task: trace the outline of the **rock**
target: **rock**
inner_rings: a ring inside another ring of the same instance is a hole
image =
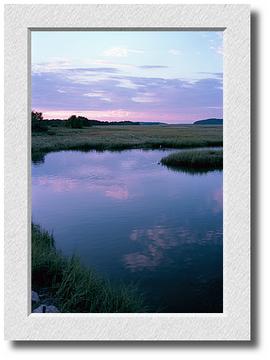
[[[48,305],[47,307],[46,305],[46,312],[49,313],[58,313],[60,312],[58,308],[56,306],[52,305]]]
[[[38,293],[34,291],[32,291],[32,296],[31,294],[32,302],[37,303],[41,302],[40,301],[40,299]]]
[[[41,305],[34,310],[33,309],[33,313],[59,313],[60,311],[53,305],[45,305],[43,304]]]

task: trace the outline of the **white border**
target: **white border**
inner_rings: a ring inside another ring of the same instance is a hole
[[[6,5],[5,10],[5,261],[5,338],[11,340],[250,340],[250,87],[250,57],[249,53],[250,31],[250,11],[248,5]],[[224,30],[224,240],[224,314],[30,314],[30,286],[29,275],[31,210],[30,209],[30,144],[29,93],[30,84],[28,67],[30,29],[48,29],[143,28],[163,28]]]

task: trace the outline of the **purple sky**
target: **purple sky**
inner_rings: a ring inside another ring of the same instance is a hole
[[[187,123],[210,117],[223,118],[223,85],[222,32],[191,32],[185,31],[173,32],[169,31],[139,32],[118,31],[56,32],[32,32],[32,109],[43,112],[45,118],[66,118],[73,114],[86,116],[93,119],[112,121],[130,120],[135,121],[158,121],[172,123]]]

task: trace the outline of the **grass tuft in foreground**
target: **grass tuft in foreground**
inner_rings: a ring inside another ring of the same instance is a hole
[[[187,151],[182,151],[173,153],[161,159],[161,164],[165,165],[170,168],[191,173],[204,173],[209,171],[218,170],[222,170],[223,166],[223,150],[189,150]]]
[[[36,225],[32,224],[32,289],[36,291],[46,288],[49,296],[53,299],[54,303],[61,312],[77,313],[94,312],[109,313],[146,312],[143,302],[142,296],[140,296],[134,286],[121,286],[115,287],[107,280],[102,278],[92,270],[84,267],[76,257],[67,258],[61,255],[61,253],[55,249],[53,236]]]

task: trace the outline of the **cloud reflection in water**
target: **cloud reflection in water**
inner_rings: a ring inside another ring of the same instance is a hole
[[[157,225],[156,227],[147,229],[133,229],[130,235],[130,240],[141,243],[143,250],[140,252],[129,253],[123,257],[123,261],[127,269],[133,272],[147,269],[152,271],[162,263],[172,261],[167,253],[167,250],[183,245],[202,244],[200,245],[212,243],[212,244],[216,244],[222,241],[222,230],[213,231],[207,231],[200,239],[196,233],[190,229],[182,227],[170,228],[165,228]]]

